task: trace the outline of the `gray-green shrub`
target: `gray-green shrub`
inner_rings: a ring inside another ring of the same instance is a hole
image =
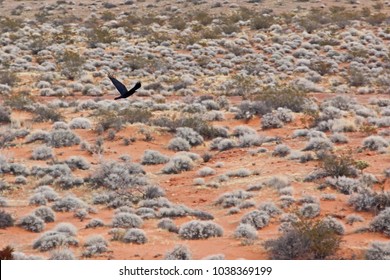
[[[195,220],[186,223],[181,226],[179,230],[179,236],[184,239],[206,239],[212,237],[219,237],[223,235],[223,231],[222,227],[217,224],[213,222],[205,221],[199,221]]]

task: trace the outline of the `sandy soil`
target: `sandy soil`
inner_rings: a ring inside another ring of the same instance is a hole
[[[104,206],[93,206],[98,213],[90,213],[86,219],[82,221],[74,217],[72,212],[56,213],[56,221],[45,225],[45,231],[52,229],[61,222],[73,223],[78,229],[77,237],[81,245],[89,236],[97,234],[109,240],[109,252],[93,257],[99,259],[163,259],[165,254],[177,244],[189,246],[193,259],[201,259],[209,255],[222,254],[228,259],[268,259],[269,255],[263,246],[264,241],[275,238],[281,234],[278,230],[280,223],[278,218],[272,218],[269,225],[258,231],[259,238],[249,245],[245,245],[233,236],[242,216],[255,208],[241,209],[238,214],[229,215],[228,210],[214,204],[222,194],[238,190],[245,190],[250,184],[263,182],[274,176],[287,176],[292,182],[293,196],[297,199],[305,195],[311,195],[318,198],[325,193],[334,194],[337,198],[333,201],[320,200],[321,212],[318,219],[329,215],[335,216],[344,223],[347,232],[342,237],[341,248],[333,258],[340,259],[362,259],[366,248],[373,241],[390,241],[384,234],[357,231],[368,226],[376,213],[368,212],[357,213],[365,220],[348,226],[345,222],[345,217],[355,212],[348,202],[349,196],[339,193],[332,189],[318,190],[319,182],[303,182],[303,178],[319,165],[318,161],[311,161],[301,164],[286,158],[271,156],[272,152],[277,144],[274,142],[262,144],[269,151],[265,153],[250,154],[251,148],[239,148],[218,152],[209,150],[209,142],[194,148],[190,151],[201,155],[207,152],[212,154],[211,160],[205,163],[200,161],[193,170],[173,175],[161,174],[162,165],[143,166],[149,179],[165,190],[167,199],[173,203],[208,212],[216,218],[212,220],[224,229],[224,236],[202,240],[183,240],[176,234],[157,228],[158,219],[146,220],[142,228],[148,237],[148,242],[143,245],[126,244],[118,241],[110,241],[109,229],[115,211]],[[140,129],[146,125],[134,124],[125,127],[116,134],[114,140],[105,142],[104,160],[117,160],[122,155],[129,155],[133,161],[139,163],[146,148],[156,150],[172,157],[176,153],[169,150],[166,145],[172,137],[171,133],[156,127],[147,127],[154,139],[146,142]],[[358,131],[345,133],[349,139],[349,144],[336,144],[334,150],[338,153],[350,148],[354,159],[369,162],[369,167],[363,172],[371,173],[384,183],[374,185],[375,190],[390,191],[390,180],[384,178],[383,170],[390,166],[389,152],[383,154],[373,151],[358,152],[363,140],[367,135]],[[300,150],[306,145],[306,140],[291,137],[294,130],[304,127],[305,114],[295,114],[295,120],[281,128],[265,130],[261,129],[259,116],[246,121],[234,119],[234,114],[224,111],[225,120],[212,123],[228,128],[230,132],[237,125],[246,125],[256,130],[259,135],[278,137],[293,150]],[[9,206],[0,208],[12,214],[17,219],[32,212],[37,207],[28,205],[28,198],[33,194],[36,178],[31,178],[26,185],[14,185],[15,176],[9,174],[1,175],[4,181],[11,182],[12,188],[1,193],[7,200]],[[30,255],[37,255],[48,257],[49,253],[33,250],[31,244],[42,234],[30,232],[15,226],[5,229],[0,229],[0,248],[10,244],[17,251]],[[37,165],[46,165],[46,161],[35,161],[31,159],[31,151],[41,143],[26,144],[23,139],[16,139],[13,146],[2,149],[0,153],[30,168]],[[204,178],[206,183],[213,182],[228,171],[244,168],[253,171],[254,175],[241,178],[230,178],[215,188],[204,185],[194,186],[193,179],[198,178],[197,171],[205,165],[216,169],[216,174]],[[243,3],[246,7],[269,8],[279,13],[300,7],[306,8],[339,5],[354,9],[354,5],[332,1],[310,1],[310,3],[298,3],[294,0],[280,6],[274,1],[267,0],[260,4]],[[96,169],[102,157],[81,150],[79,144],[71,147],[53,149],[57,161],[63,161],[71,155],[84,156],[91,165],[91,169],[73,171],[74,176],[86,177]],[[30,130],[51,130],[52,123],[33,123],[31,113],[20,111],[12,111],[12,118],[20,122],[21,126]],[[4,14],[10,14],[19,5],[24,5],[27,15],[36,13],[41,1],[5,1],[1,4]],[[72,193],[90,203],[95,191],[85,185],[67,190],[56,189],[62,196]],[[264,188],[251,198],[256,206],[265,201],[278,201],[278,195],[276,191],[270,188]],[[143,13],[153,5],[163,10],[170,1],[134,1]],[[73,131],[87,142],[94,143],[98,136],[94,130],[77,129]],[[80,116],[89,117],[89,111],[75,111],[71,109],[60,109],[67,121]],[[86,6],[82,6],[75,1],[77,5],[65,6],[64,10],[81,17],[85,12]],[[319,103],[335,96],[333,92],[310,93]],[[93,218],[102,219],[106,225],[100,228],[86,229],[85,225]],[[359,104],[368,105],[372,95],[354,95]],[[130,10],[132,6],[118,5],[124,1],[114,0],[109,3],[119,4],[110,11]],[[177,226],[196,218],[190,216],[173,219]],[[136,141],[128,146],[123,145],[123,137],[135,136]],[[92,10],[100,14],[103,1],[96,1]],[[81,258],[83,248],[80,246],[71,248],[77,257]],[[211,9],[217,13],[228,6],[243,1],[225,1],[229,4],[221,8]],[[58,98],[50,97],[38,97],[40,102],[46,103]],[[79,94],[62,100],[77,98],[85,100],[91,97]],[[229,97],[232,105],[241,103],[240,97]],[[196,9],[208,9],[210,3],[197,5]],[[100,98],[110,100],[115,96],[110,92]],[[182,99],[182,97],[171,96],[166,101]],[[183,4],[179,7],[184,10],[194,8]],[[372,6],[373,1],[364,1],[363,5]],[[374,94],[378,98],[388,98],[388,95]],[[214,167],[219,162],[224,162],[223,168]],[[389,12],[389,6],[384,6],[382,12]],[[51,0],[44,3],[49,5],[58,1]],[[23,86],[28,86],[29,79],[23,81]],[[147,96],[139,99],[148,100]]]

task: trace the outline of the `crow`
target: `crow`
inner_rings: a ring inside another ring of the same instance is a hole
[[[139,82],[136,83],[134,87],[129,90],[127,90],[126,86],[119,81],[115,78],[113,76],[109,75],[108,77],[119,92],[120,94],[120,96],[115,98],[115,100],[128,97],[135,93],[141,86],[141,83]]]

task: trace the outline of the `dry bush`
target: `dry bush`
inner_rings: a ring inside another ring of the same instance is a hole
[[[86,59],[78,54],[78,53],[72,51],[66,50],[58,59],[60,64],[61,72],[65,77],[71,80],[73,80],[79,76],[81,72],[83,64],[85,63]]]
[[[86,31],[87,40],[89,47],[93,48],[97,47],[99,43],[108,44],[109,44],[116,41],[116,37],[112,35],[109,30],[96,27],[94,27],[87,32]]]
[[[296,222],[292,222],[290,227],[279,238],[272,240],[268,240],[265,242],[265,246],[269,251],[272,259],[283,259],[287,260],[294,259],[325,259],[328,257],[333,255],[338,249],[340,245],[341,239],[332,227],[330,227],[328,223],[322,221],[304,220],[301,219]]]
[[[194,220],[184,224],[180,227],[179,232],[179,236],[184,239],[206,239],[212,237],[219,237],[223,235],[223,231],[222,227],[217,224],[213,223],[214,222],[198,221]]]
[[[30,111],[33,110],[33,104],[35,103],[35,99],[34,98],[29,92],[22,91],[20,92],[14,93],[8,97],[4,100],[4,105],[16,110],[26,110]]]
[[[304,104],[308,101],[308,97],[306,93],[297,89],[293,87],[267,87],[262,91],[253,95],[254,100],[260,101],[264,102],[271,111],[279,108],[280,107],[289,109],[295,112],[301,112],[305,109]]]
[[[9,70],[1,70],[0,73],[0,84],[8,85],[8,86],[12,87],[16,85],[20,80],[17,75],[13,72]]]
[[[328,176],[335,177],[345,176],[348,177],[355,177],[357,174],[355,166],[356,162],[352,157],[351,153],[344,153],[340,155],[327,153],[322,156],[321,161],[321,167],[327,172]]]
[[[252,29],[256,30],[263,29],[267,29],[271,26],[276,23],[276,21],[274,17],[270,15],[259,15],[251,19],[251,25]]]

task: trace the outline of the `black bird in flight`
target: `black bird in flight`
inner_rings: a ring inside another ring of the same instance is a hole
[[[109,75],[108,77],[119,92],[120,94],[120,96],[115,98],[115,100],[123,98],[126,98],[132,95],[141,87],[141,83],[139,82],[136,83],[134,87],[129,90],[127,90],[126,86],[119,81],[115,78],[113,76]]]

